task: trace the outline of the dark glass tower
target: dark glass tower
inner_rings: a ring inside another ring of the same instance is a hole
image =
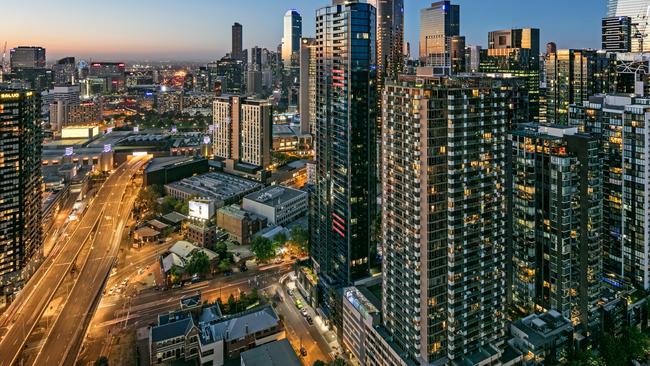
[[[325,290],[322,299],[323,309],[335,317],[334,324],[340,323],[336,309],[342,305],[341,298],[332,290],[351,283],[360,278],[367,276],[376,254],[371,239],[371,229],[376,207],[376,183],[377,175],[375,158],[376,138],[376,93],[375,8],[367,3],[337,0],[330,6],[319,9],[316,15],[316,142],[316,167],[317,183],[312,197],[311,226],[311,254],[321,287]]]
[[[404,0],[368,0],[368,3],[372,5],[376,8],[377,18],[377,59],[378,74],[380,81],[385,77],[394,79],[403,71],[404,63]]]
[[[595,82],[596,66],[596,51],[588,50],[566,49],[568,50],[558,50],[554,53],[549,54],[546,62],[545,71],[547,84],[546,93],[546,122],[554,124],[568,124],[569,105],[583,102],[598,89]]]
[[[248,61],[243,59],[243,28],[241,24],[236,22],[232,27],[232,41],[231,58],[242,61]]]
[[[22,270],[30,259],[41,250],[42,236],[41,215],[41,192],[42,188],[41,165],[41,147],[42,142],[41,129],[38,119],[40,111],[40,101],[36,94],[30,91],[0,91],[0,178],[0,239],[0,289],[4,295],[10,295],[20,288],[24,279]]]
[[[597,302],[600,298],[600,281],[602,274],[602,176],[599,141],[595,136],[578,132],[578,127],[530,124],[521,124],[518,130],[511,133],[508,156],[510,173],[508,177],[509,199],[509,228],[512,232],[508,237],[513,265],[508,278],[512,288],[512,303],[524,314],[540,311],[556,310],[584,331],[593,330],[597,323]]]

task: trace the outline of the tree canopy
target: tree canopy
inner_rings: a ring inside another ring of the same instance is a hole
[[[275,257],[275,244],[269,239],[261,236],[257,236],[252,240],[251,245],[251,249],[258,259],[263,261]]]
[[[210,261],[207,255],[202,251],[197,251],[192,254],[192,256],[186,268],[186,271],[191,274],[206,274],[210,272]]]

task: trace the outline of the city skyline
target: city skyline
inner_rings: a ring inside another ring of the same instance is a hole
[[[203,0],[193,0],[183,3],[167,0],[157,3],[157,9],[153,9],[148,1],[135,4],[121,0],[105,3],[88,3],[77,0],[64,0],[69,10],[55,17],[48,16],[62,7],[61,1],[55,5],[44,0],[37,0],[27,3],[14,2],[5,5],[4,12],[16,15],[0,23],[1,44],[6,40],[8,49],[22,45],[44,46],[48,52],[48,64],[68,55],[82,58],[139,61],[201,61],[216,60],[230,51],[230,33],[232,24],[237,21],[243,25],[244,50],[256,46],[275,50],[282,40],[283,16],[288,9],[296,9],[303,17],[303,36],[308,37],[315,35],[314,13],[317,9],[329,3],[322,0],[306,0],[297,5],[288,0],[272,1],[250,0],[243,4],[216,4]],[[458,0],[457,4],[461,5],[461,34],[466,36],[468,45],[476,44],[487,46],[487,31],[515,27],[539,27],[542,45],[552,40],[561,48],[600,48],[600,19],[606,12],[606,1],[579,0],[568,2],[552,0],[539,4],[518,2],[514,0],[501,0],[482,3],[469,0]],[[431,5],[431,0],[410,0],[405,5],[405,41],[411,43],[411,55],[418,55],[418,47],[420,10]],[[563,12],[556,12],[552,2],[562,6]],[[582,15],[578,23],[574,18],[578,12]],[[46,9],[34,14],[33,8]],[[101,18],[84,14],[102,14]],[[250,12],[250,5],[259,11]],[[187,18],[178,15],[188,12]]]

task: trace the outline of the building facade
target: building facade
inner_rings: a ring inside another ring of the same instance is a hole
[[[420,10],[420,34],[419,57],[420,61],[428,66],[433,66],[434,70],[434,74],[450,74],[452,67],[451,52],[452,38],[456,36],[460,36],[460,5],[452,5],[450,1],[446,0],[432,3],[431,7]]]
[[[224,96],[216,99],[213,104],[213,152],[216,157],[226,160],[227,164],[233,164],[242,163],[265,169],[269,167],[271,163],[272,125],[272,107],[269,102],[244,98],[239,96]]]
[[[568,117],[569,105],[579,103],[586,99],[593,94],[595,89],[594,84],[595,62],[596,55],[595,51],[589,50],[583,50],[570,49],[566,50],[557,50],[557,52],[549,54],[547,58],[545,67],[546,85],[546,122],[553,124],[568,124]]]
[[[650,0],[607,0],[607,17],[630,17],[633,25],[632,34],[634,33],[631,50],[633,52],[648,52],[650,49],[650,28],[648,25],[648,12],[650,8]]]
[[[10,67],[14,73],[18,69],[31,69],[46,68],[46,51],[44,47],[21,46],[10,50]]]
[[[596,329],[597,319],[597,303],[601,296],[600,288],[602,273],[602,172],[598,139],[588,134],[578,133],[578,127],[529,124],[523,124],[510,135],[508,149],[509,226],[508,247],[511,251],[512,264],[508,282],[512,289],[512,303],[521,311],[528,314],[541,311],[555,310],[587,332]]]
[[[571,108],[571,124],[582,126],[587,131],[600,137],[603,168],[603,214],[604,276],[608,281],[618,287],[629,286],[650,289],[650,235],[648,231],[649,221],[647,213],[649,209],[650,195],[644,172],[648,170],[647,150],[650,137],[648,130],[650,126],[650,100],[646,98],[617,95],[599,95]]]
[[[300,134],[310,134],[315,135],[316,107],[316,40],[313,38],[302,38],[300,46],[300,77],[299,96]]]
[[[394,342],[407,353],[408,358],[421,364],[444,364],[448,362],[461,362],[467,358],[484,360],[483,355],[492,355],[505,336],[506,205],[505,186],[506,164],[505,153],[509,95],[502,87],[503,80],[475,76],[453,78],[442,77],[403,76],[396,82],[387,84],[383,95],[382,162],[382,179],[383,321]]]
[[[232,26],[232,44],[230,57],[236,60],[243,61],[243,45],[243,26],[239,23],[235,22]]]
[[[294,8],[286,12],[284,16],[284,30],[282,44],[282,58],[285,68],[298,64],[298,57],[302,35],[302,17]]]
[[[337,313],[336,309],[341,307],[340,291],[333,290],[368,275],[371,266],[375,259],[371,237],[372,223],[376,215],[376,95],[375,8],[367,3],[335,0],[332,5],[319,9],[316,15],[317,68],[316,91],[316,167],[318,177],[313,201],[310,221],[311,239],[311,257],[321,285],[325,289],[322,304],[326,315]],[[340,325],[340,311],[333,322]]]
[[[0,91],[0,175],[0,198],[0,270],[0,297],[13,294],[20,288],[25,278],[22,271],[32,258],[42,254],[42,184],[41,165],[42,133],[39,119],[40,109],[39,99],[35,93],[30,91]]]
[[[479,71],[489,73],[501,73],[510,74],[515,77],[520,78],[524,81],[528,96],[528,121],[539,121],[540,117],[540,52],[539,29],[533,28],[523,28],[492,31],[488,33],[488,49],[481,52]]]
[[[306,214],[308,209],[308,193],[303,191],[284,186],[274,185],[245,196],[242,202],[242,207],[244,210],[265,218],[269,224],[283,226],[291,223]]]
[[[385,77],[394,79],[404,70],[404,0],[370,0],[367,2],[376,8],[377,21],[376,22],[377,62],[378,76],[380,84]]]
[[[602,49],[611,52],[631,52],[632,46],[632,21],[630,17],[626,16],[622,16],[618,17],[607,17],[602,19]]]

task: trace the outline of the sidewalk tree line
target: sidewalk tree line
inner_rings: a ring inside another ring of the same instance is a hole
[[[224,304],[221,298],[217,298],[217,302],[221,310],[223,315],[233,315],[241,312],[252,306],[253,306],[259,303],[263,300],[260,296],[257,289],[253,288],[250,294],[244,293],[246,292],[241,292],[238,298],[237,298],[232,294],[228,297],[227,302]]]

